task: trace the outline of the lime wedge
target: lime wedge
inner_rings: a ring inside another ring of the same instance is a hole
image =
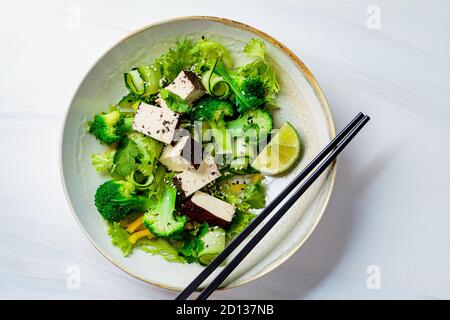
[[[251,165],[255,169],[266,175],[274,175],[279,174],[288,170],[294,165],[299,157],[301,149],[301,143],[298,134],[289,122],[285,122],[278,132],[254,160]]]

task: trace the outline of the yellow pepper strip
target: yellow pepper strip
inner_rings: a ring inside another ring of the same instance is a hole
[[[126,231],[131,234],[132,233],[133,233],[141,226],[143,226],[143,215],[141,216],[132,222],[127,226]]]
[[[247,183],[248,182],[243,182],[245,183],[238,183],[232,184],[234,183],[229,184],[230,190],[233,194],[238,195],[244,191],[246,187]],[[263,177],[261,174],[257,173],[258,174],[254,174],[246,181],[249,181],[254,184],[258,183],[262,178]]]
[[[236,195],[238,195],[245,190],[246,186],[246,184],[231,184],[229,187],[231,192]]]
[[[142,224],[138,227],[137,228],[135,231],[138,231],[146,229],[145,225],[143,224]]]
[[[128,239],[130,243],[135,244],[139,239],[144,237],[146,236],[150,239],[154,237],[154,236],[149,230],[145,229],[146,230],[143,230],[136,232],[131,235],[130,235]]]
[[[252,183],[255,184],[259,182],[262,178],[263,176],[259,173],[252,175],[251,180]]]

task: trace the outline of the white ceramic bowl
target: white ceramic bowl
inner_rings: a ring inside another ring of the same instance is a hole
[[[238,63],[246,60],[241,52],[243,46],[250,38],[257,37],[265,41],[268,53],[277,69],[281,82],[279,101],[281,108],[275,115],[276,128],[287,119],[294,125],[300,134],[303,146],[303,155],[297,167],[287,175],[281,177],[267,178],[268,202],[302,169],[335,134],[333,122],[328,105],[317,83],[307,68],[290,50],[267,34],[241,23],[221,18],[197,16],[172,19],[147,26],[129,35],[104,54],[91,69],[78,88],[67,112],[61,142],[61,166],[63,186],[74,216],[88,238],[103,255],[122,270],[144,281],[160,287],[177,290],[184,288],[203,268],[198,264],[178,264],[166,262],[159,256],[155,256],[136,250],[130,257],[123,257],[119,249],[113,246],[107,233],[106,225],[95,208],[93,199],[96,188],[107,178],[98,175],[90,163],[90,154],[104,149],[94,138],[86,133],[86,122],[94,114],[119,101],[127,92],[123,83],[123,73],[137,65],[148,64],[174,44],[177,39],[188,38],[199,38],[203,35],[210,39],[217,40],[227,46]],[[252,281],[274,269],[286,260],[304,243],[319,221],[329,200],[335,178],[335,167],[333,164],[251,253],[222,285],[226,288],[235,287]]]

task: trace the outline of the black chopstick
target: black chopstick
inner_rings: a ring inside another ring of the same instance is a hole
[[[176,300],[186,300],[203,282],[246,238],[287,196],[290,193],[296,188],[303,179],[307,177],[318,164],[334,149],[361,123],[365,119],[366,119],[363,125],[370,119],[361,113],[360,113],[320,152],[320,153],[308,164],[278,196],[263,210],[259,214],[250,224],[247,228],[242,231],[224,250],[221,254],[206,267],[177,297]],[[217,288],[223,280],[210,292],[205,292],[204,299]],[[240,261],[232,268],[234,269]],[[218,283],[214,280],[214,284]],[[330,162],[334,160],[333,157]],[[357,131],[353,134],[356,135]],[[362,126],[360,126],[359,131]]]
[[[225,267],[219,274],[201,293],[196,300],[203,300],[208,298],[211,294],[229,275],[273,227],[294,204],[311,185],[323,172],[355,136],[370,119],[368,116],[365,116],[351,132],[347,136],[326,158],[298,189],[283,205],[266,224],[264,224],[254,237],[252,237],[249,241]]]

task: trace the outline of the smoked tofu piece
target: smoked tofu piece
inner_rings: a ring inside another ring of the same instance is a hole
[[[209,155],[202,161],[198,169],[194,171],[184,171],[174,176],[173,181],[179,192],[182,197],[188,197],[198,190],[202,188],[216,179],[221,175],[216,163],[213,157]]]
[[[191,171],[198,169],[202,161],[202,146],[195,141],[189,136],[183,136],[173,145],[167,145],[160,156],[159,161],[170,170],[173,171],[178,172],[190,170]]]
[[[166,108],[162,108],[144,103],[141,103],[136,113],[132,127],[135,130],[149,136],[166,144],[170,144],[172,141],[181,115]]]
[[[205,222],[211,225],[215,225],[223,227],[227,226],[233,219],[235,212],[235,207],[228,203],[203,192],[197,190],[185,205],[182,208],[182,213],[188,216],[195,221],[202,223]]]
[[[189,104],[191,104],[203,96],[206,92],[203,86],[199,77],[194,73],[190,71],[181,71],[180,73],[172,83],[164,88],[168,90],[177,95],[184,100]],[[159,96],[156,101],[162,108],[167,108],[165,101]]]

